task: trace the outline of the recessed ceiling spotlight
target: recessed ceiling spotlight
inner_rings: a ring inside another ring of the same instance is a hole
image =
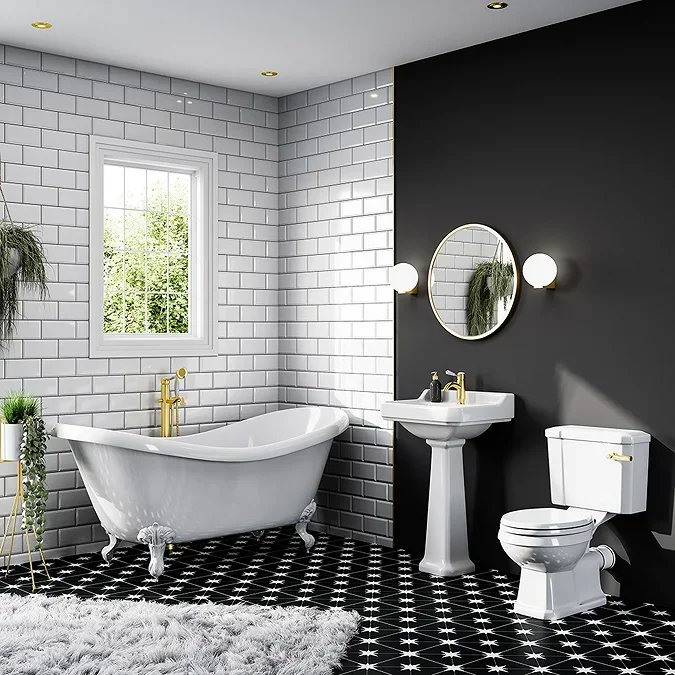
[[[506,9],[508,7],[508,3],[506,2],[501,1],[497,2],[491,2],[487,4],[487,8],[489,9],[496,10]]]
[[[52,28],[52,24],[48,22],[44,21],[36,21],[31,24],[31,26],[37,29],[48,29]]]
[[[269,77],[273,77],[278,75],[278,72],[269,70],[271,71],[262,71],[261,74],[262,76]]]

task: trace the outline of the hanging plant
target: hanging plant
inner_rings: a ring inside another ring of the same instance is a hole
[[[24,285],[28,290],[35,290],[42,301],[47,297],[47,259],[41,241],[29,226],[15,224],[10,213],[0,177],[0,193],[3,205],[3,215],[0,221],[0,347],[4,346],[14,333],[14,327],[19,314],[19,292]]]
[[[487,332],[494,326],[497,303],[503,301],[505,310],[513,288],[513,281],[514,273],[513,266],[510,262],[506,263],[494,259],[478,263],[469,283],[466,313],[468,334],[471,336],[480,335]]]
[[[28,226],[15,224],[10,221],[3,219],[0,224],[0,343],[5,343],[12,336],[19,313],[20,290],[22,286],[36,290],[40,298],[44,299],[47,294],[46,258],[41,242]]]

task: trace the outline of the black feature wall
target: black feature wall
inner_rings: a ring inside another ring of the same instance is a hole
[[[470,552],[478,567],[518,571],[497,542],[500,516],[510,510],[551,505],[545,427],[563,424],[640,428],[652,434],[647,512],[619,516],[601,527],[595,538],[613,546],[621,559],[605,582],[624,597],[675,605],[675,539],[673,505],[675,486],[675,73],[673,15],[663,0],[646,1],[400,67],[395,70],[395,260],[413,263],[424,280],[436,245],[452,229],[464,223],[488,223],[510,242],[520,264],[535,251],[551,254],[559,263],[558,289],[549,292],[522,285],[512,317],[503,328],[486,340],[464,341],[451,336],[436,322],[423,282],[418,296],[402,296],[396,299],[396,397],[416,397],[428,384],[431,370],[466,370],[468,388],[516,393],[516,411],[513,423],[496,425],[464,448]],[[395,449],[395,543],[421,554],[424,544],[430,458],[429,447],[396,424]]]

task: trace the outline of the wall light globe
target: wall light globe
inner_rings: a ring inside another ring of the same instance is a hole
[[[532,255],[524,262],[522,270],[523,276],[527,282],[535,288],[539,288],[554,287],[555,281],[557,274],[557,266],[553,258],[546,254],[538,253]]]
[[[418,285],[418,272],[410,263],[397,263],[390,271],[390,284],[395,291],[400,294],[416,294]]]

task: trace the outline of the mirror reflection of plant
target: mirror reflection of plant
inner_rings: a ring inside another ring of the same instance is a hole
[[[480,335],[489,331],[495,324],[495,313],[498,301],[503,300],[505,309],[513,288],[514,269],[510,262],[506,263],[494,260],[480,262],[476,267],[469,283],[466,312],[468,335],[473,336]]]
[[[189,249],[188,186],[179,182],[171,184],[169,204],[171,211],[167,212],[167,192],[159,187],[148,190],[147,212],[143,213],[126,211],[126,227],[121,209],[107,209],[104,233],[104,267],[106,290],[104,304],[104,332],[109,333],[187,333],[189,329],[188,313]]]

